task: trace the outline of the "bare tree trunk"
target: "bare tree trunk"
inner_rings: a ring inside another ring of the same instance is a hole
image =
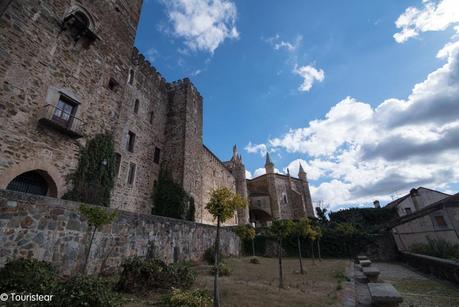
[[[319,261],[323,260],[321,258],[320,240],[320,239],[321,238],[317,239],[318,256]]]
[[[252,237],[252,251],[253,257],[256,257],[255,251],[255,247],[254,240]]]
[[[303,266],[302,261],[301,245],[301,241],[299,236],[297,237],[298,253],[300,268],[300,273],[303,274],[304,274]]]
[[[311,240],[311,250],[312,260],[313,264],[315,264],[315,260],[314,249],[314,242],[315,241]]]
[[[219,261],[218,257],[219,251],[219,245],[220,225],[220,217],[217,217],[217,231],[215,245],[215,252],[214,256],[215,264],[214,285],[214,300],[213,305],[214,307],[218,307],[220,306],[219,297],[218,278],[219,274]]]
[[[279,288],[284,288],[283,279],[282,259],[282,239],[281,237],[278,241],[278,253],[279,271]]]
[[[95,225],[94,227],[89,244],[86,254],[86,255],[83,267],[83,274],[85,275],[87,270],[87,266],[90,253],[93,242],[93,241],[97,228]]]

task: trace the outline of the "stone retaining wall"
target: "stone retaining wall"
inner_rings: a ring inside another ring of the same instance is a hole
[[[400,252],[402,256],[404,261],[410,265],[423,272],[431,274],[443,279],[445,279],[453,282],[459,284],[459,262],[451,260],[445,259],[424,255],[407,252]]]
[[[91,230],[87,223],[86,219],[79,215],[79,203],[52,198],[8,191],[0,189],[0,267],[10,259],[21,257],[36,258],[54,263],[63,274],[67,275],[80,269],[83,261]],[[88,272],[97,272],[101,270],[108,272],[116,271],[123,258],[136,255],[143,256],[154,255],[168,262],[180,260],[187,260],[196,261],[201,259],[205,250],[213,244],[217,227],[192,222],[117,210],[117,217],[113,224],[105,226],[101,231],[96,233],[89,261]],[[234,256],[239,254],[240,240],[230,229],[221,229],[221,246],[224,254]]]

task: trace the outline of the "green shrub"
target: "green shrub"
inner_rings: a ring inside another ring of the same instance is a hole
[[[0,270],[0,293],[15,291],[16,292],[25,292],[41,294],[51,294],[57,284],[57,279],[55,270],[52,265],[46,262],[33,259],[18,259],[6,263],[5,267]]]
[[[152,214],[179,219],[186,219],[192,221],[195,219],[195,208],[194,199],[185,191],[181,185],[176,183],[168,171],[161,169],[159,176],[158,181],[154,189],[152,197],[153,203]]]
[[[219,276],[227,276],[231,275],[232,271],[230,267],[224,263],[220,263],[219,266]],[[213,266],[210,271],[209,273],[212,275],[216,274],[215,273],[215,266]]]
[[[260,262],[258,258],[251,258],[250,261],[250,263],[255,264],[260,264]]]
[[[171,293],[163,298],[163,303],[168,306],[175,307],[208,307],[212,306],[213,301],[208,291],[203,289],[187,290],[173,289]]]
[[[424,244],[422,243],[413,244],[410,249],[411,252],[421,254],[442,258],[449,259],[459,259],[459,244],[453,244],[447,241],[443,240],[434,240],[427,237],[427,243]]]
[[[209,264],[214,264],[215,262],[215,250],[213,246],[212,246],[207,249],[206,250],[203,256],[203,259]],[[221,252],[220,250],[218,255],[219,259],[219,261],[223,260],[223,258]]]
[[[119,290],[127,292],[143,292],[154,289],[169,289],[173,287],[184,288],[190,287],[196,279],[196,274],[188,265],[180,264],[176,264],[168,265],[164,262],[158,259],[150,259],[146,260],[139,257],[132,257],[125,260],[122,265],[122,272],[117,287]]]
[[[109,306],[120,306],[120,298],[118,294],[114,292],[110,283],[95,276],[75,275],[66,281],[61,283],[56,290],[52,302],[54,306],[73,306],[77,307],[82,306],[98,306],[102,307]]]

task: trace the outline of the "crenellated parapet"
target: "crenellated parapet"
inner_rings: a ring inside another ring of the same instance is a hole
[[[163,90],[167,90],[169,84],[165,78],[161,74],[141,52],[135,47],[132,50],[131,59],[131,63],[135,71],[138,75],[142,75],[155,85]]]

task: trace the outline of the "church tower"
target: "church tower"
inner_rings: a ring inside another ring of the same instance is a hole
[[[278,195],[276,185],[276,176],[274,170],[274,165],[272,161],[271,160],[269,153],[267,153],[266,156],[265,168],[266,172],[266,178],[268,186],[268,192],[270,197],[271,209],[272,216],[273,220],[280,219],[281,219],[281,214],[280,207],[278,199]]]
[[[248,200],[247,182],[246,181],[245,167],[242,160],[242,156],[238,154],[238,150],[236,144],[233,147],[233,155],[230,162],[230,168],[233,175],[235,179],[236,185],[236,192],[245,199]],[[245,207],[247,208],[238,209],[238,225],[244,225],[249,224],[249,206]]]
[[[312,204],[312,200],[310,192],[309,185],[307,178],[307,175],[302,166],[300,162],[299,167],[299,171],[298,176],[301,181],[302,181],[302,185],[303,187],[302,192],[305,204],[305,208],[308,216],[315,216],[314,213],[314,209]]]

